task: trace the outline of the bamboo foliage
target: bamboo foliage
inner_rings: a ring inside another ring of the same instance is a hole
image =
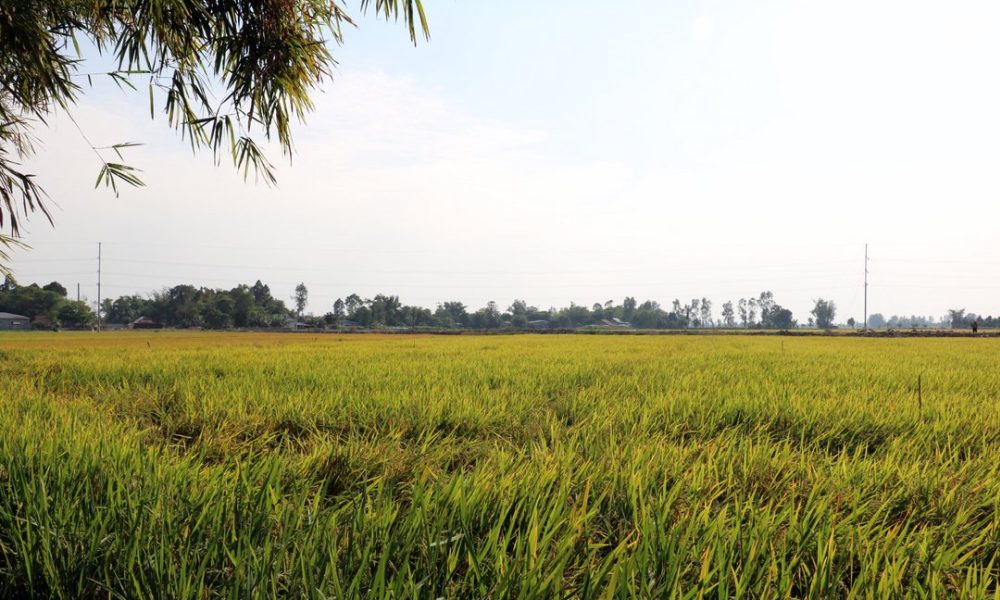
[[[355,24],[344,6],[332,0],[11,0],[0,3],[0,226],[16,237],[21,229],[21,220],[36,210],[49,218],[44,191],[22,165],[35,151],[33,129],[61,109],[72,115],[72,107],[94,77],[109,77],[123,89],[148,93],[151,117],[161,111],[168,123],[189,142],[193,150],[209,151],[217,162],[227,157],[247,176],[255,174],[274,184],[274,167],[266,158],[261,143],[274,141],[287,156],[292,152],[291,124],[312,109],[310,95],[329,74],[335,62],[328,42],[341,43],[343,26]],[[386,19],[402,19],[413,41],[430,34],[421,0],[361,0],[360,12],[371,11]],[[90,142],[81,126],[81,134],[95,152],[101,165],[97,185],[107,185],[117,193],[119,185],[142,185],[138,170],[106,157],[132,144],[99,147]],[[86,42],[112,61],[113,69],[102,73],[87,73],[80,48]]]

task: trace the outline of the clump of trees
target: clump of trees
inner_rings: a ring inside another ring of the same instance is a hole
[[[874,329],[887,328],[891,329],[910,328],[930,328],[948,326],[951,321],[949,317],[942,321],[931,316],[926,316],[912,315],[908,316],[902,315],[893,315],[887,318],[881,313],[874,313],[868,316],[868,327]]]
[[[285,327],[295,323],[309,327],[418,328],[447,328],[485,330],[505,328],[524,329],[569,329],[626,325],[640,329],[736,328],[757,329],[789,329],[799,326],[791,311],[777,303],[771,291],[762,291],[758,296],[723,302],[719,315],[714,314],[712,301],[703,297],[684,302],[676,299],[667,307],[654,300],[639,301],[630,295],[618,303],[612,300],[585,305],[572,303],[567,307],[540,308],[518,299],[504,310],[493,300],[475,310],[458,300],[439,302],[434,309],[404,304],[397,295],[378,294],[368,299],[356,293],[335,300],[331,311],[319,316],[305,313],[310,293],[304,283],[297,284],[289,306],[272,295],[270,287],[259,280],[252,285],[239,285],[229,290],[179,285],[146,295],[126,295],[113,299],[107,298],[100,304],[104,323],[124,325],[144,316],[166,327],[215,329]],[[59,283],[21,285],[9,274],[0,285],[0,311],[28,316],[38,327],[90,328],[97,325],[97,316],[87,303],[68,299],[67,289]],[[1000,317],[984,316],[957,307],[938,320],[929,316],[885,316],[878,312],[868,316],[868,328],[967,327],[975,320],[981,328],[1000,328]],[[835,327],[837,308],[834,301],[818,298],[809,314],[808,325],[825,329]],[[864,326],[852,318],[847,320],[848,326]]]
[[[356,293],[335,300],[331,311],[321,316],[306,315],[308,290],[303,282],[296,287],[291,309],[271,295],[269,287],[258,281],[252,286],[241,285],[229,291],[180,285],[154,293],[147,297],[132,295],[102,302],[102,312],[107,323],[129,323],[143,315],[169,327],[200,327],[213,328],[286,326],[292,318],[312,327],[375,327],[496,329],[503,328],[565,329],[626,324],[642,329],[677,329],[710,327],[789,328],[796,326],[791,311],[778,305],[770,291],[762,292],[758,297],[739,300],[739,322],[732,301],[723,304],[721,320],[715,317],[712,302],[707,298],[697,298],[685,303],[675,299],[668,309],[653,299],[640,302],[634,297],[627,297],[618,305],[612,299],[589,306],[574,304],[561,308],[540,308],[517,299],[505,310],[492,301],[475,311],[458,300],[441,302],[433,309],[403,304],[397,295],[379,294],[367,299]]]
[[[324,315],[324,324],[331,325],[401,327],[411,327],[452,326],[452,324],[438,320],[428,308],[403,305],[398,296],[380,294],[371,299],[363,299],[357,294],[352,294],[344,299],[337,299],[333,306],[334,312]],[[464,304],[459,312],[457,309],[455,315],[464,314]]]
[[[628,324],[639,329],[677,329],[709,327],[738,327],[732,301],[724,303],[721,321],[714,317],[711,300],[695,298],[685,304],[675,298],[669,310],[653,299],[639,302],[635,297],[627,297],[619,304],[609,300],[588,306],[571,303],[569,307],[544,309],[529,305],[525,300],[516,300],[504,311],[493,301],[477,311],[470,311],[461,301],[449,301],[438,304],[436,310],[404,305],[397,296],[378,295],[370,299],[363,299],[356,293],[334,302],[333,311],[325,316],[324,322],[329,325],[405,327],[433,327],[491,329],[504,327],[525,328],[572,328]],[[769,290],[756,298],[740,300],[742,327],[787,329],[796,326],[791,311],[778,305]]]
[[[132,295],[103,300],[101,308],[102,315],[106,323],[128,324],[143,315],[167,327],[202,327],[214,329],[223,329],[235,327],[265,327],[286,325],[291,313],[282,300],[274,298],[269,287],[258,280],[253,286],[241,285],[229,290],[199,288],[189,285],[180,285],[154,293],[147,297]]]
[[[58,282],[52,282],[44,286],[33,284],[22,286],[9,274],[0,285],[0,312],[6,312],[25,316],[32,320],[36,327],[47,328],[67,327],[72,328],[89,328],[96,324],[96,318],[93,312],[85,302],[68,299],[67,289]]]
[[[438,304],[435,310],[402,304],[397,296],[378,295],[370,299],[362,299],[358,294],[352,294],[344,299],[339,299],[333,304],[334,311],[326,316],[327,323],[335,325],[406,327],[432,327],[486,329],[495,329],[503,327],[526,328],[572,328],[601,325],[616,319],[620,322],[629,322],[638,328],[684,328],[689,322],[677,313],[663,310],[657,302],[650,300],[640,303],[628,296],[619,306],[611,300],[590,306],[572,304],[568,307],[541,309],[522,300],[516,300],[504,311],[493,301],[473,312],[462,301],[447,301]]]
[[[769,291],[765,291],[755,298],[740,298],[735,306],[731,300],[723,304],[722,313],[722,326],[731,328],[735,327],[769,329],[789,329],[798,325],[789,309],[783,307],[775,301],[773,293]]]
[[[102,300],[101,312],[104,323],[126,325],[144,316],[165,327],[222,329],[237,328],[286,327],[293,323],[313,327],[460,328],[482,330],[505,328],[528,329],[571,329],[587,327],[629,326],[641,329],[679,329],[715,327],[777,329],[787,329],[797,326],[791,312],[777,303],[772,292],[764,291],[757,296],[723,303],[720,317],[713,312],[713,303],[707,298],[695,298],[685,303],[675,298],[668,308],[653,300],[640,301],[630,296],[617,303],[613,300],[584,305],[572,303],[567,307],[540,308],[518,299],[505,309],[492,301],[476,310],[456,300],[440,302],[434,309],[404,304],[397,295],[378,294],[368,299],[354,293],[335,301],[330,312],[316,316],[305,313],[310,293],[303,282],[296,286],[291,307],[273,296],[270,287],[258,280],[252,285],[240,285],[228,290],[184,285],[173,286],[147,295],[127,295]],[[55,324],[89,326],[97,324],[95,315],[84,303],[68,301],[64,287],[55,282],[43,288],[36,285],[21,287],[10,277],[0,290],[0,310],[35,317],[40,314]]]
[[[942,324],[947,324],[954,328],[968,328],[974,320],[980,328],[996,328],[1000,327],[1000,317],[995,317],[991,315],[987,316],[980,315],[973,312],[968,312],[963,308],[958,309],[949,309],[947,315],[942,320]]]

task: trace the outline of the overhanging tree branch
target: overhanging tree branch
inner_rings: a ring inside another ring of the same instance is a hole
[[[107,74],[124,91],[138,91],[134,78],[147,77],[151,117],[157,113],[155,89],[163,90],[166,96],[161,109],[169,125],[190,143],[193,151],[209,151],[217,163],[225,155],[248,178],[251,172],[272,184],[276,181],[273,165],[261,150],[259,139],[277,141],[285,156],[292,156],[291,121],[300,120],[313,108],[310,95],[336,65],[327,42],[342,43],[342,26],[355,24],[343,5],[333,0],[8,0],[0,4],[0,232],[8,230],[7,245],[21,234],[21,221],[33,212],[42,212],[51,223],[44,192],[31,175],[21,171],[19,165],[35,153],[31,130],[59,108],[70,114],[83,88],[73,80],[95,74],[79,72],[82,61],[79,41],[84,38],[116,64]],[[419,36],[430,37],[427,20],[420,0],[360,0],[360,10],[388,20],[402,20],[415,44]],[[101,150],[119,152],[130,143],[99,147],[87,141],[102,163],[96,185],[106,184],[117,193],[119,184],[143,185],[136,168],[107,160]],[[211,100],[219,90],[222,101]]]

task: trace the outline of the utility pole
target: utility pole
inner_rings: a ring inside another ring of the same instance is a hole
[[[77,302],[79,302],[81,298],[80,288],[80,284],[78,281],[77,288]]]
[[[867,322],[868,315],[867,311],[868,281],[868,277],[869,271],[868,267],[869,263],[868,250],[868,245],[866,242],[865,247],[864,281],[864,329],[868,330],[868,320]]]
[[[97,298],[97,309],[98,331],[102,331],[101,306],[101,293],[102,257],[102,243],[99,241],[98,266]]]

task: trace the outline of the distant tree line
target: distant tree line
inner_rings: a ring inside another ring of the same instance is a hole
[[[1000,317],[986,316],[967,311],[963,308],[948,309],[947,314],[937,318],[931,316],[909,315],[893,315],[887,318],[882,313],[874,313],[868,316],[868,327],[877,329],[884,328],[890,329],[915,328],[951,328],[962,329],[970,327],[971,323],[976,322],[980,328],[1000,328]]]
[[[283,301],[273,297],[269,287],[258,280],[252,285],[240,285],[229,290],[180,285],[155,292],[148,296],[128,295],[102,301],[101,312],[105,323],[128,324],[143,316],[167,327],[201,327],[215,329],[285,326],[292,314]]]
[[[723,304],[721,318],[716,319],[711,301],[707,298],[697,298],[685,303],[675,299],[668,309],[655,300],[638,301],[635,297],[626,297],[619,305],[613,300],[586,305],[571,304],[567,307],[545,309],[530,305],[525,300],[516,300],[504,311],[493,301],[478,310],[472,310],[459,300],[439,303],[435,310],[402,304],[397,296],[378,295],[367,300],[355,293],[334,302],[333,311],[323,316],[326,325],[406,327],[437,327],[483,329],[493,329],[505,327],[524,328],[574,328],[592,326],[630,326],[643,329],[676,329],[718,327],[785,329],[797,326],[791,311],[776,303],[772,292],[766,291],[756,297]]]
[[[978,315],[972,312],[968,312],[963,308],[959,309],[948,309],[947,322],[953,328],[964,328],[969,327],[975,321],[980,328],[995,328],[1000,327],[1000,317]]]
[[[912,328],[926,328],[947,327],[951,326],[951,320],[947,317],[938,319],[931,316],[912,315],[908,316],[904,315],[892,315],[888,318],[880,313],[874,313],[868,316],[868,327],[876,329],[888,328],[889,329]]]
[[[518,299],[504,309],[494,301],[476,310],[457,300],[441,302],[434,309],[403,304],[398,296],[379,294],[367,299],[355,293],[336,300],[324,315],[307,315],[308,289],[304,283],[297,284],[290,306],[272,295],[269,286],[258,280],[253,285],[239,285],[229,290],[179,285],[144,295],[126,295],[102,300],[101,311],[104,323],[126,325],[144,317],[164,327],[199,327],[212,329],[286,327],[294,324],[307,327],[382,327],[496,329],[508,327],[522,329],[565,329],[606,326],[628,326],[641,329],[733,328],[760,329],[790,329],[799,326],[791,311],[777,303],[771,291],[723,303],[717,315],[709,298],[694,298],[686,302],[674,299],[668,307],[653,300],[640,301],[628,296],[619,304],[612,300],[585,305],[541,308]],[[28,316],[39,327],[86,328],[96,326],[96,315],[86,303],[68,299],[66,288],[56,281],[42,287],[36,284],[22,286],[8,276],[0,287],[0,311]],[[967,327],[974,320],[983,328],[1000,327],[1000,317],[984,316],[954,308],[938,321],[931,317],[870,314],[867,325],[872,328]],[[804,325],[825,329],[835,327],[836,306],[833,300],[816,299]],[[847,320],[848,326],[856,326],[853,318]]]
[[[84,302],[70,299],[66,288],[57,282],[53,282],[41,287],[34,283],[22,287],[12,276],[6,276],[0,286],[0,312],[10,313],[28,317],[36,327],[49,329],[62,327],[71,328],[89,328],[96,324],[96,318],[90,307]]]

